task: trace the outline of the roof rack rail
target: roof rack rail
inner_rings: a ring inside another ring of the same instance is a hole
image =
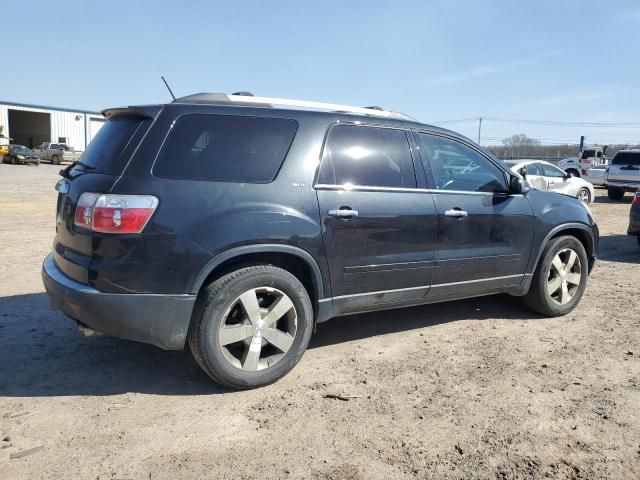
[[[192,103],[215,104],[235,104],[247,106],[253,106],[270,107],[281,106],[298,108],[340,112],[341,113],[354,113],[364,115],[415,121],[413,118],[405,114],[384,110],[380,107],[375,106],[367,107],[360,107],[345,105],[293,99],[250,96],[245,94],[245,92],[238,92],[239,94],[234,94],[230,95],[222,93],[201,93],[183,97],[177,99],[172,103]]]

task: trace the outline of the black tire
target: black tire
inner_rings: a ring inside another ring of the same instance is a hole
[[[60,161],[58,155],[53,155],[51,158],[51,160],[52,164],[57,165],[61,162]]]
[[[194,311],[188,337],[190,348],[197,363],[215,381],[225,386],[236,389],[247,389],[267,385],[278,380],[287,374],[298,363],[307,347],[311,337],[314,320],[313,308],[306,289],[296,277],[283,269],[266,265],[259,265],[238,269],[219,278],[205,288],[200,295]],[[259,287],[269,287],[277,289],[287,295],[293,304],[297,317],[297,327],[293,343],[281,359],[271,366],[258,371],[245,371],[231,364],[224,355],[223,348],[218,343],[220,329],[225,319],[225,312],[235,303],[239,296],[248,291]]]
[[[640,236],[636,236],[636,240],[639,247],[640,245]]]
[[[610,187],[607,188],[608,197],[609,199],[614,200],[619,200],[623,199],[625,193],[624,190],[616,188]]]
[[[574,177],[580,178],[580,174],[578,170],[572,169],[567,169],[565,172],[570,175]]]
[[[545,316],[554,317],[565,315],[572,311],[580,301],[586,287],[588,276],[588,258],[583,244],[573,236],[561,236],[551,240],[545,248],[536,268],[529,291],[523,298],[525,305],[530,309]],[[562,304],[555,302],[547,291],[547,282],[550,274],[551,264],[557,253],[566,248],[572,249],[578,256],[580,263],[580,282],[574,295],[568,303]]]
[[[592,199],[591,196],[591,194],[588,188],[582,188],[580,189],[579,189],[576,195],[576,198],[580,199],[580,197],[581,193],[587,194],[586,195],[586,202],[583,203],[590,204]]]
[[[11,163],[12,165],[16,165],[18,163],[17,160],[15,156],[11,156]]]

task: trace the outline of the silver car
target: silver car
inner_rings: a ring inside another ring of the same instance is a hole
[[[581,178],[571,176],[556,166],[546,161],[533,160],[506,161],[511,170],[525,177],[530,186],[536,189],[553,191],[567,195],[574,196],[586,204],[593,203],[595,196],[594,188],[592,184]]]

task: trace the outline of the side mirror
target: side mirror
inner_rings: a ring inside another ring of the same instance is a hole
[[[516,194],[514,195],[522,194],[524,195],[529,192],[530,188],[527,182],[523,179],[516,176],[511,176],[510,180],[509,191],[510,194]]]

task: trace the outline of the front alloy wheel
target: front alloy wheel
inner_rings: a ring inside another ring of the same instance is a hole
[[[588,205],[589,204],[591,200],[591,196],[589,190],[585,188],[583,188],[578,191],[577,198],[584,203]]]
[[[534,273],[528,293],[524,297],[525,304],[531,309],[541,314],[554,317],[564,315],[572,311],[577,305],[585,291],[588,275],[588,258],[583,244],[576,238],[572,236],[562,236],[550,240],[543,252]]]
[[[550,266],[547,283],[547,291],[552,300],[560,305],[568,304],[575,295],[579,289],[581,282],[581,264],[577,253],[569,248],[562,250],[556,254]]]

